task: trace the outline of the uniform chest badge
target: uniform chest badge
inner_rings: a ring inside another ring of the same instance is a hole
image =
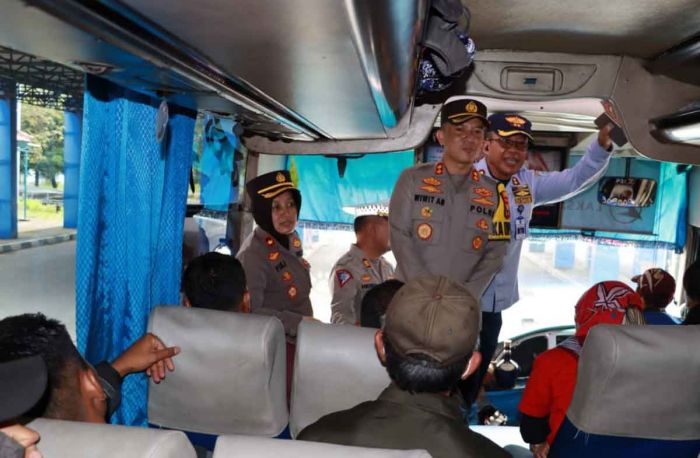
[[[295,237],[292,242],[292,246],[297,249],[301,248],[302,244],[301,240],[297,237]]]
[[[297,296],[298,292],[297,287],[294,285],[290,285],[288,288],[287,292],[288,296],[290,299],[294,299]]]
[[[519,186],[520,184],[519,179],[517,177],[513,176],[511,179],[512,184],[515,186]]]
[[[476,226],[479,229],[483,231],[489,231],[489,225],[486,219],[482,218],[477,221]]]
[[[425,219],[430,219],[433,213],[433,209],[431,207],[425,206],[426,207],[422,207],[420,211],[421,212],[421,216]]]
[[[273,251],[268,254],[268,260],[272,262],[274,262],[278,260],[280,258],[281,254],[279,251]]]
[[[432,235],[433,229],[431,225],[427,223],[422,223],[417,226],[417,230],[416,231],[419,239],[424,241],[430,239]]]
[[[474,182],[479,182],[480,180],[480,176],[479,172],[475,169],[472,169],[471,174],[471,180]]]
[[[471,201],[476,204],[478,205],[482,205],[486,207],[492,207],[496,205],[495,201],[485,197],[473,197]]]
[[[363,258],[362,262],[364,267],[368,269],[372,269],[370,268],[372,267],[370,262],[367,258]]]
[[[472,248],[475,250],[479,250],[483,245],[483,238],[480,236],[475,236],[472,240]]]
[[[341,288],[345,286],[348,282],[350,282],[353,278],[352,274],[347,270],[343,269],[338,269],[335,274],[338,281],[339,285]]]
[[[533,201],[531,193],[528,185],[518,186],[514,185],[512,189],[513,194],[514,198],[516,204],[531,204]]]
[[[419,189],[429,193],[437,194],[441,194],[442,193],[441,189],[435,186],[430,185],[427,185],[419,187]]]
[[[492,197],[494,195],[493,191],[483,187],[478,187],[474,188],[474,193],[481,197],[488,198],[488,197]]]
[[[275,245],[275,240],[271,237],[267,237],[266,236],[265,241],[266,246],[271,247]]]
[[[438,162],[435,166],[435,175],[443,175],[444,173],[444,165],[442,162]]]
[[[441,180],[438,179],[434,177],[428,177],[422,179],[423,183],[433,186],[439,186],[442,184]]]
[[[370,275],[364,274],[361,278],[364,283],[366,283],[370,281],[371,279]]]
[[[282,274],[282,280],[285,282],[290,282],[292,279],[292,274],[288,271],[284,271]]]

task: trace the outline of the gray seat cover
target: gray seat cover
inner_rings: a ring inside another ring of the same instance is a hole
[[[276,436],[285,428],[288,418],[286,395],[286,349],[284,330],[279,320],[273,317],[181,307],[156,307],[150,317],[149,330],[157,335],[168,345],[179,345],[182,352],[173,360],[176,368],[161,384],[150,383],[148,413],[150,423],[165,427],[212,434],[241,434]]]
[[[38,432],[41,437],[38,447],[45,458],[61,458],[65,457],[78,458],[115,458],[119,457],[140,458],[196,458],[196,453],[184,433],[178,431],[151,429],[146,428],[45,419],[39,418],[27,425]]]
[[[579,363],[576,387],[567,415],[576,427],[588,433],[663,440],[693,440],[700,438],[700,326],[618,326],[600,325],[591,329],[585,343]]]
[[[245,436],[228,435],[219,437],[216,443],[213,458],[253,457],[270,458],[295,458],[299,457],[320,458],[332,457],[337,458],[352,458],[356,457],[377,458],[403,457],[412,458],[427,458],[431,456],[426,450],[396,450],[348,446],[306,441],[295,441]]]
[[[313,423],[323,416],[333,412],[348,409],[362,402],[375,399],[391,383],[387,373],[378,358],[374,346],[375,329],[343,325],[332,325],[305,321],[300,324],[297,338],[290,418],[290,432],[294,438],[305,427]]]

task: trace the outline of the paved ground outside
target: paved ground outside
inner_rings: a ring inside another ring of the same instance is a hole
[[[25,313],[41,312],[50,317],[63,321],[71,335],[75,340],[75,259],[76,241],[67,242],[16,250],[0,254],[0,318]]]

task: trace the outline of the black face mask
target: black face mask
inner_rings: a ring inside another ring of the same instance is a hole
[[[282,234],[275,230],[272,220],[272,203],[273,199],[268,199],[256,194],[251,196],[252,206],[252,214],[257,225],[267,232],[283,246],[287,249],[289,248],[289,235]],[[290,191],[295,202],[298,216],[301,205],[301,193],[296,189],[291,189]]]

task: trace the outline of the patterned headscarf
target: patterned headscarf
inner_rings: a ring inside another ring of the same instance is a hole
[[[583,294],[577,303],[575,308],[576,336],[582,337],[587,335],[591,327],[600,324],[622,324],[627,314],[628,319],[632,316],[636,324],[643,324],[642,313],[643,307],[641,297],[624,283],[617,281],[604,281],[594,285]]]

